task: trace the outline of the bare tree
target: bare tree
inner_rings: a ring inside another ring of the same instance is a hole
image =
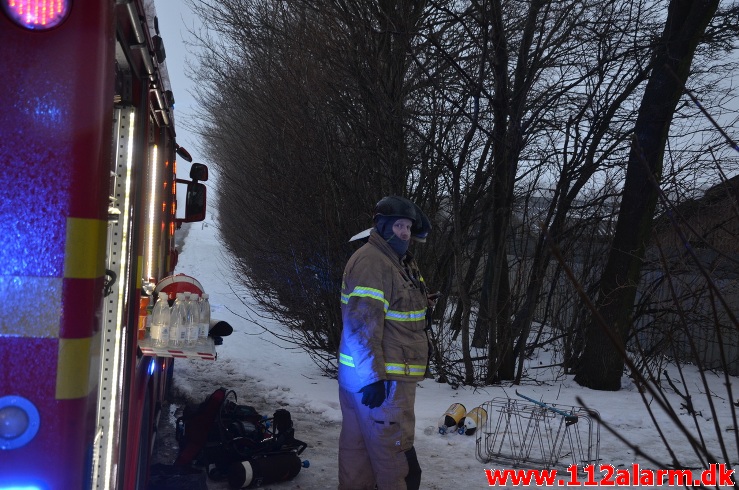
[[[411,165],[406,155],[406,114],[408,50],[424,11],[424,2],[374,2],[368,3],[238,0],[221,1],[193,0],[191,4],[206,24],[221,37],[200,37],[199,100],[203,108],[203,119],[199,129],[221,179],[219,206],[221,235],[243,281],[263,309],[290,327],[297,343],[306,348],[329,374],[335,370],[335,356],[341,325],[338,296],[343,267],[355,247],[347,238],[369,225],[374,203],[388,193],[406,194]]]
[[[485,382],[513,377],[513,339],[516,334],[525,339],[531,320],[529,316],[538,298],[547,265],[546,247],[542,247],[529,295],[531,300],[512,328],[510,318],[518,299],[510,294],[511,217],[515,207],[515,183],[529,174],[558,175],[560,189],[554,202],[558,210],[555,228],[558,238],[571,203],[596,172],[602,172],[628,131],[623,124],[632,114],[624,108],[647,73],[641,62],[646,57],[652,20],[658,10],[635,5],[603,7],[599,2],[495,2],[477,2],[458,10],[438,8],[437,25],[443,25],[427,34],[435,57],[447,61],[432,65],[445,71],[428,71],[429,78],[446,83],[436,106],[444,111],[433,119],[458,128],[441,134],[456,136],[456,143],[439,139],[431,142],[444,165],[440,176],[452,237],[439,254],[453,281],[441,281],[457,293],[451,328],[461,332],[465,383],[474,378],[467,346],[488,348]],[[572,146],[558,168],[551,160],[553,155],[559,161],[563,144]],[[454,97],[461,86],[466,96]]]
[[[635,129],[615,236],[601,282],[598,303],[599,315],[609,319],[608,332],[604,332],[600,323],[593,321],[588,330],[584,353],[575,379],[579,384],[595,389],[620,390],[624,361],[618,350],[623,348],[631,327],[631,316],[644,252],[652,226],[652,220],[657,200],[657,190],[653,185],[661,180],[664,151],[672,118],[688,75],[695,50],[707,26],[717,9],[719,1],[691,1],[671,0],[664,31],[654,50],[653,70],[646,87]]]
[[[568,373],[580,358],[588,313],[572,285],[563,280],[565,267],[552,260],[552,246],[558,247],[586,291],[596,292],[613,231],[609,224],[619,203],[627,157],[647,74],[651,73],[651,48],[664,22],[664,1],[633,0],[608,4],[593,0],[526,1],[522,0],[395,2],[228,0],[189,0],[218,37],[200,36],[199,98],[204,109],[199,127],[219,174],[220,231],[236,267],[263,308],[289,326],[294,341],[309,351],[329,375],[335,368],[334,352],[341,326],[337,296],[344,263],[355,248],[346,238],[370,225],[373,205],[383,194],[398,193],[417,201],[432,219],[434,229],[428,243],[415,248],[428,285],[445,293],[434,314],[434,371],[440,381],[475,384],[525,378],[524,361],[530,350],[550,340],[534,322],[551,321],[557,337],[566,339],[562,363]],[[697,182],[684,179],[689,169],[700,171],[699,160],[690,156],[698,145],[685,145],[685,152],[672,151],[672,192],[687,195]],[[705,37],[721,49],[731,49],[732,25],[721,20]],[[680,133],[701,135],[694,110],[678,107]],[[715,65],[698,63],[707,94],[719,73]],[[707,48],[702,57],[716,60],[721,53]]]

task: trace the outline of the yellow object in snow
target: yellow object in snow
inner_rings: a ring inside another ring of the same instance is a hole
[[[478,427],[483,426],[487,421],[487,411],[482,406],[478,406],[467,413],[462,419],[459,424],[458,434],[473,435]]]
[[[466,409],[463,404],[454,402],[440,418],[438,424],[438,429],[440,434],[446,434],[448,430],[456,428],[466,413]]]

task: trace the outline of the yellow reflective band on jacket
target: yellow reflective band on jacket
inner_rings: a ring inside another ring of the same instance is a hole
[[[355,367],[353,360],[351,356],[348,356],[342,353],[339,353],[339,362],[349,367]]]
[[[386,319],[403,322],[425,320],[427,311],[425,308],[421,310],[409,311],[390,310],[388,301],[384,297],[384,292],[378,289],[360,286],[356,286],[350,294],[341,294],[341,302],[346,305],[351,297],[360,297],[374,299],[383,303]]]
[[[341,294],[341,301],[343,304],[347,304],[350,297],[363,297],[377,300],[383,303],[384,307],[384,311],[388,312],[389,303],[384,297],[384,292],[378,289],[366,287],[358,286],[349,294]]]
[[[385,369],[387,374],[414,376],[424,376],[426,369],[425,365],[404,364],[398,363],[385,363]],[[352,357],[342,353],[339,353],[339,362],[346,366],[354,368],[355,366]]]
[[[424,376],[427,366],[423,365],[403,364],[393,363],[386,363],[386,373],[391,374],[400,374],[412,376]]]
[[[394,310],[387,310],[384,318],[403,322],[411,321],[424,320],[426,317],[426,310],[425,308],[421,310],[411,311],[406,312]]]

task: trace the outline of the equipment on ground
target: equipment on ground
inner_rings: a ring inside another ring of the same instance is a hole
[[[469,411],[460,421],[459,426],[458,433],[470,436],[476,432],[477,428],[486,424],[487,420],[487,411],[482,406],[478,406]]]
[[[481,405],[488,415],[487,421],[476,429],[476,456],[479,461],[486,463],[493,461],[516,465],[534,465],[546,468],[574,465],[581,467],[591,464],[599,464],[600,425],[596,422],[599,418],[596,411],[575,406],[564,406],[545,403],[517,393],[524,401],[508,398],[496,398]]]
[[[253,406],[237,404],[236,392],[220,387],[199,404],[186,406],[182,416],[177,419],[176,432],[181,449],[174,465],[179,467],[196,466],[205,467],[208,477],[216,481],[228,481],[232,489],[294,479],[302,467],[309,467],[308,461],[301,462],[299,456],[308,445],[295,438],[293,423],[289,411],[279,408],[271,418],[261,415]]]
[[[445,435],[448,432],[456,430],[461,420],[466,415],[466,409],[464,405],[460,403],[453,403],[441,417],[438,422],[438,428],[439,434]]]

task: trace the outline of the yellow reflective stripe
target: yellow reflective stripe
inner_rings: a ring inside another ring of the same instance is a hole
[[[59,337],[60,327],[63,279],[54,277],[4,276],[0,276],[0,296],[2,303],[0,310],[0,336],[35,338],[55,338]],[[43,301],[43,307],[39,307],[39,301]]]
[[[395,363],[386,363],[386,372],[389,374],[402,374],[412,376],[424,376],[427,366],[423,365],[401,364]]]
[[[92,362],[97,363],[99,358],[99,333],[93,337],[74,339],[59,338],[56,387],[56,399],[73,399],[85,397],[91,393],[97,381],[90,376]]]
[[[64,278],[90,279],[104,276],[105,247],[107,228],[107,222],[102,220],[67,217],[66,230]]]
[[[384,299],[384,292],[378,289],[360,286],[356,286],[352,292],[348,295],[342,295],[342,303],[346,304],[350,297],[361,297],[373,299],[377,300],[383,303],[385,312],[386,310],[387,312],[389,305],[388,301]]]
[[[426,316],[426,310],[425,308],[421,310],[410,311],[388,310],[384,318],[402,322],[411,321],[424,320]]]
[[[419,365],[395,363],[385,363],[386,373],[391,374],[400,374],[412,376],[423,376],[426,371],[426,365]],[[339,353],[339,362],[349,367],[355,367],[352,357],[342,353]]]
[[[353,362],[353,358],[350,356],[340,353],[339,356],[339,362],[349,367],[355,367],[354,363]]]

